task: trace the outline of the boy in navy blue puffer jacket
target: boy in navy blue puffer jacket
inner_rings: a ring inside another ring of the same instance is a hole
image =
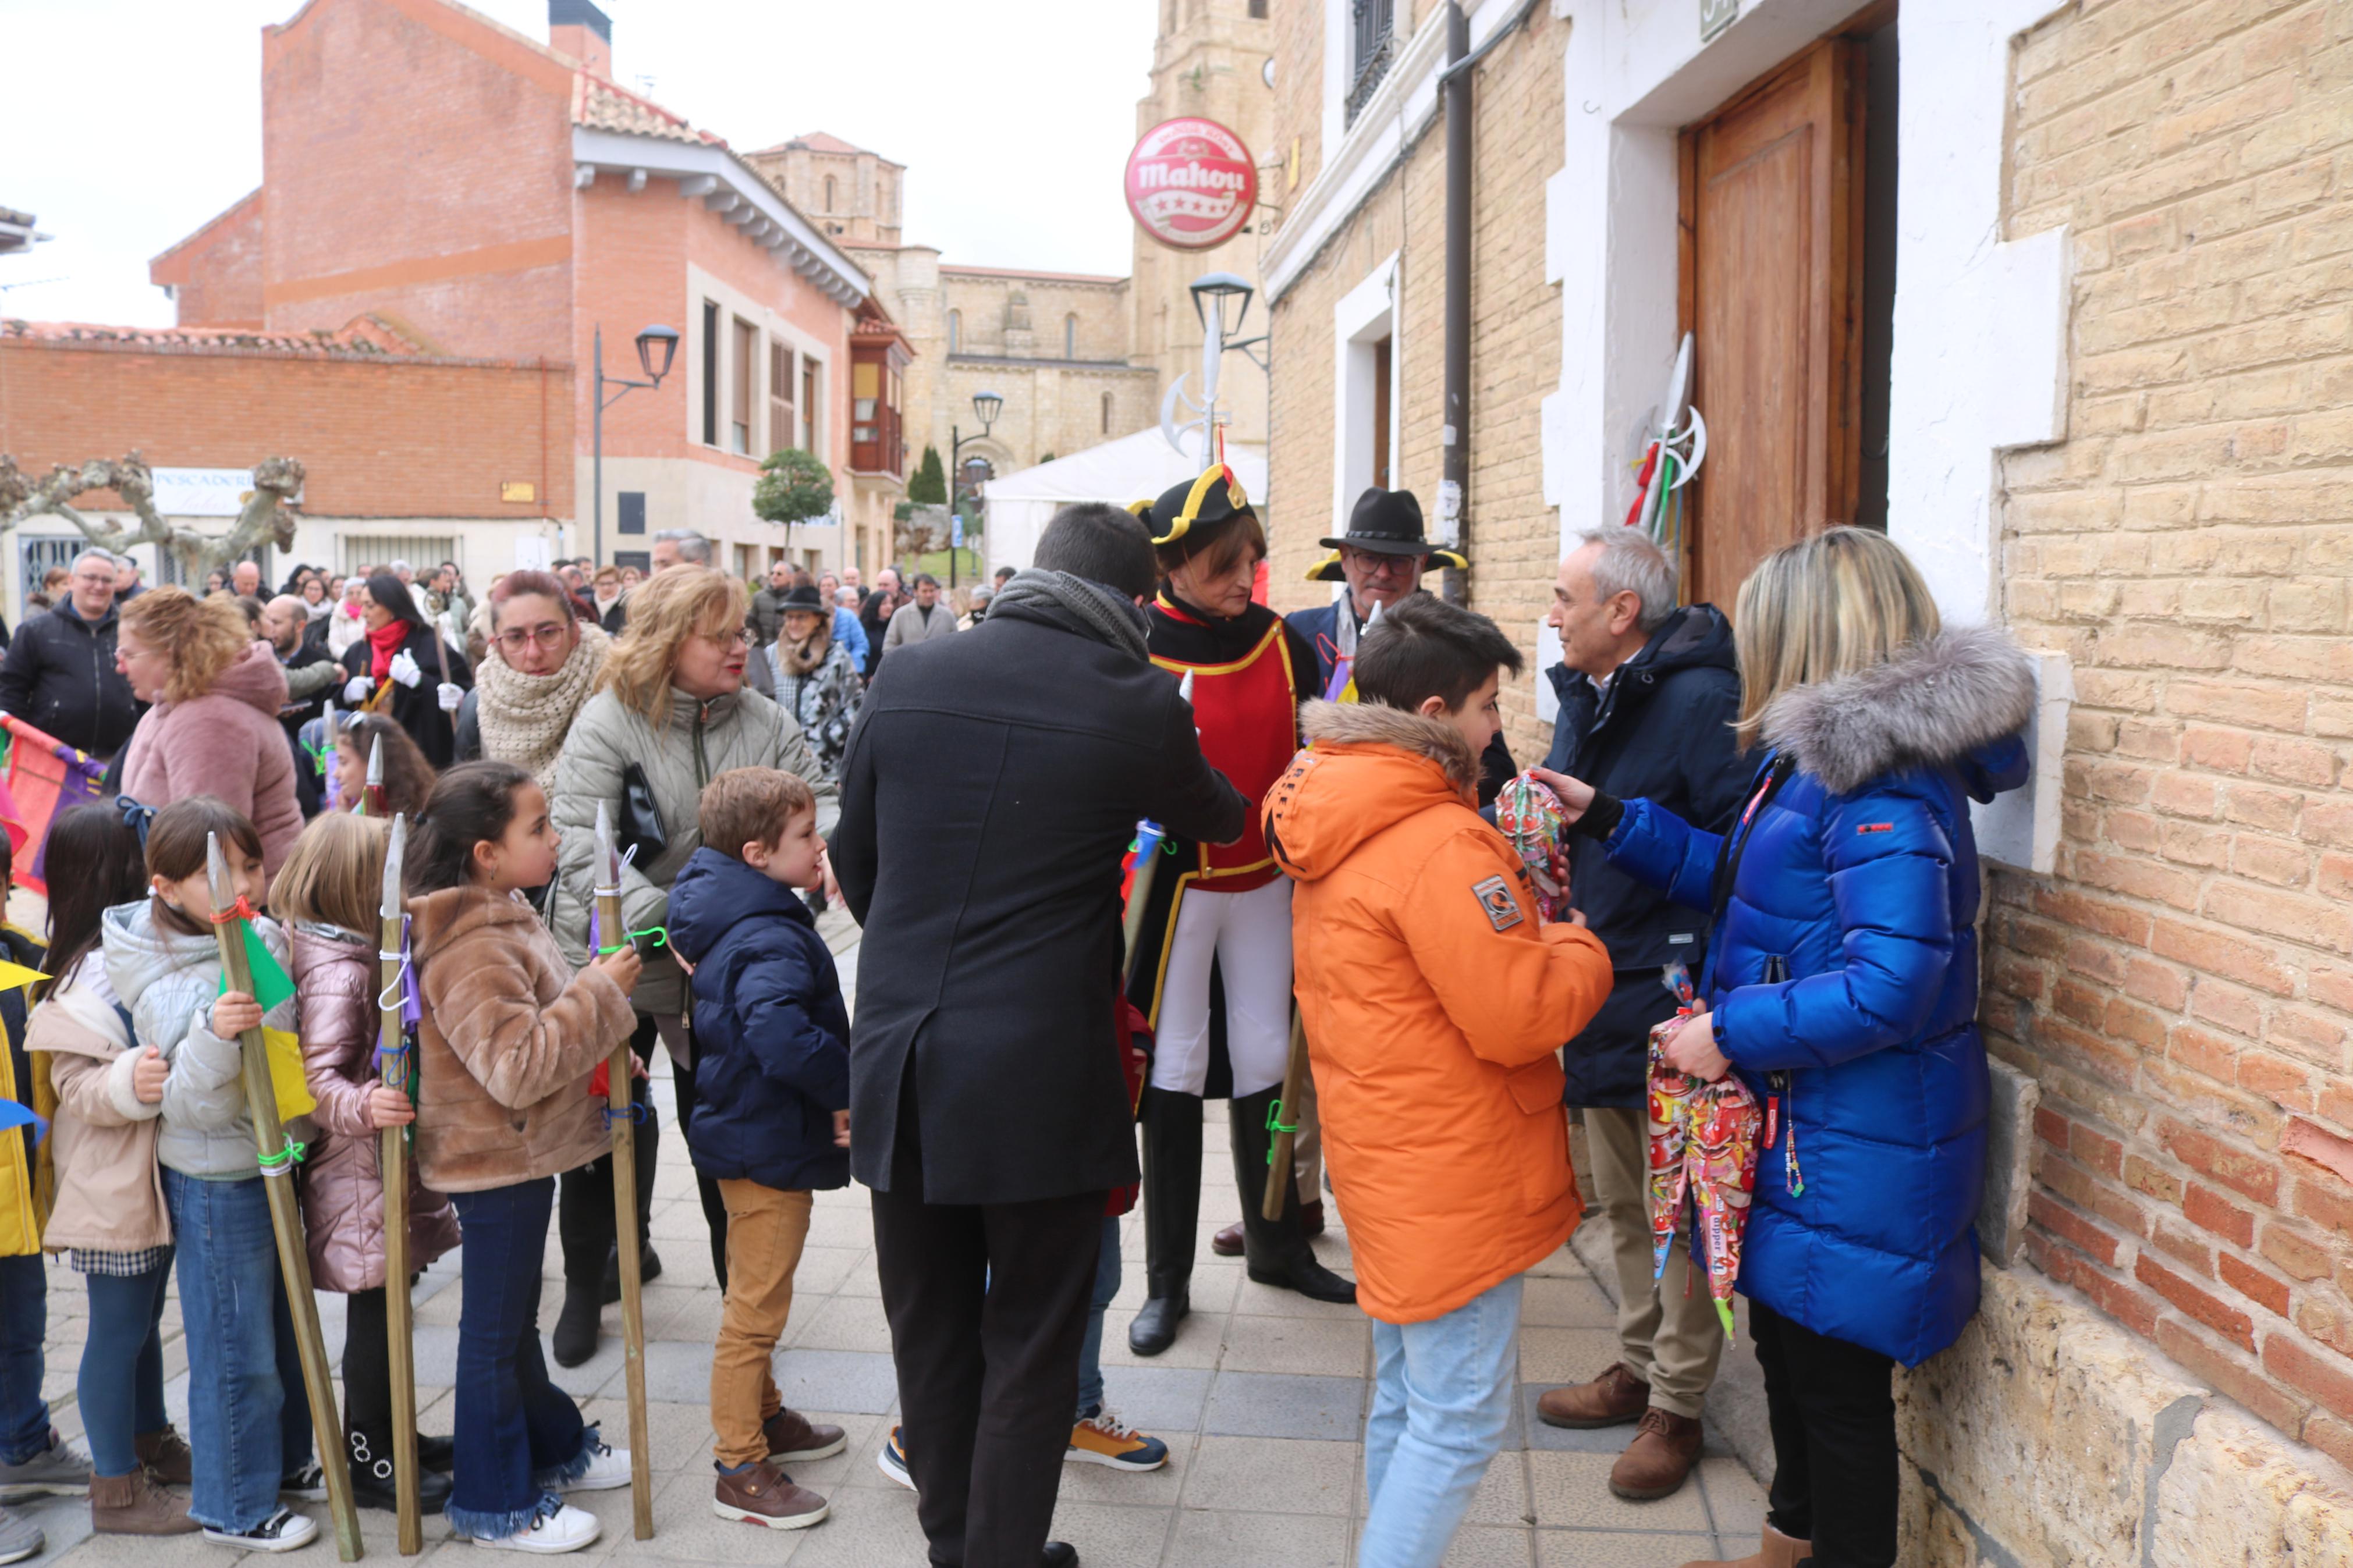
[[[796,889],[815,885],[822,875],[814,797],[804,780],[778,769],[745,768],[723,773],[705,788],[700,802],[701,845],[672,885],[667,913],[670,942],[691,969],[698,1109],[690,1142],[696,1170],[717,1183],[727,1210],[727,1288],[712,1369],[711,1415],[716,1435],[714,1512],[723,1518],[783,1529],[807,1528],[827,1518],[828,1505],[776,1468],[780,1463],[828,1457],[846,1447],[840,1427],[814,1425],[783,1406],[770,1370],[771,1354],[790,1311],[793,1277],[809,1228],[813,1189],[843,1187],[848,1182],[849,1021],[833,958]]]

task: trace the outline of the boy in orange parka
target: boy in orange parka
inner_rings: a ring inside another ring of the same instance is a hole
[[[1358,1568],[1438,1564],[1503,1436],[1515,1385],[1522,1273],[1564,1244],[1582,1212],[1569,1162],[1558,1046],[1586,1025],[1611,990],[1612,972],[1604,945],[1577,923],[1540,924],[1533,889],[1516,855],[1474,809],[1480,755],[1497,729],[1498,668],[1521,669],[1519,652],[1487,618],[1419,594],[1397,604],[1364,638],[1354,668],[1359,704],[1309,703],[1303,728],[1310,742],[1266,798],[1263,820],[1277,859],[1297,883],[1293,909],[1296,984],[1324,1122],[1325,1161],[1352,1246],[1361,1306],[1373,1318],[1377,1384],[1365,1438],[1369,1510]]]

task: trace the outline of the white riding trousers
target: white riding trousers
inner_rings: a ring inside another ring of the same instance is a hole
[[[1197,1095],[1203,1093],[1209,1062],[1209,982],[1213,957],[1222,982],[1234,1093],[1240,1097],[1280,1084],[1286,1070],[1293,991],[1292,881],[1280,877],[1263,887],[1248,892],[1224,892],[1189,887],[1180,901],[1163,986],[1151,1082],[1155,1088]]]

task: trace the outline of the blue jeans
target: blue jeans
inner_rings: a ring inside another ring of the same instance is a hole
[[[172,1249],[167,1247],[159,1265],[145,1274],[125,1277],[93,1274],[85,1277],[89,1301],[87,1336],[76,1389],[96,1475],[111,1478],[130,1475],[138,1466],[134,1436],[161,1430],[169,1424],[164,1402],[163,1355],[159,1325],[172,1268]]]
[[[313,1431],[262,1177],[205,1181],[165,1168],[161,1173],[177,1245],[177,1274],[189,1360],[189,1444],[194,1455],[190,1516],[207,1527],[240,1532],[256,1528],[278,1510],[281,1480],[310,1464]]]
[[[0,1257],[0,1461],[15,1464],[28,1460],[47,1449],[50,1436],[49,1413],[41,1393],[45,1372],[46,1298],[47,1279],[44,1258],[38,1255]],[[20,1135],[12,1131],[0,1135],[13,1138]]]
[[[453,1531],[465,1537],[503,1539],[526,1530],[554,1487],[586,1471],[593,1430],[585,1426],[576,1404],[549,1381],[537,1325],[543,1259],[555,1190],[553,1177],[451,1196],[461,1225],[462,1291],[455,1404],[455,1469],[447,1514]]]
[[[1366,1426],[1366,1461],[1370,1506],[1360,1543],[1357,1568],[1433,1568],[1441,1561],[1506,1429],[1515,1385],[1523,1278],[1515,1275],[1436,1320],[1402,1325],[1373,1321],[1377,1387]]]
[[[1104,1389],[1100,1356],[1105,1311],[1119,1290],[1122,1281],[1120,1224],[1118,1216],[1107,1216],[1103,1220],[1097,1271],[1087,1314],[1079,1363],[1079,1390],[1076,1416],[1082,1420],[1096,1413],[1103,1404]]]

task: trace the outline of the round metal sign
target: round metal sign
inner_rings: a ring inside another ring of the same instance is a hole
[[[1194,250],[1216,247],[1240,232],[1254,210],[1257,182],[1254,162],[1248,148],[1234,132],[1214,121],[1183,116],[1162,122],[1145,133],[1132,151],[1125,167],[1124,197],[1136,222],[1156,241],[1175,248]]]

